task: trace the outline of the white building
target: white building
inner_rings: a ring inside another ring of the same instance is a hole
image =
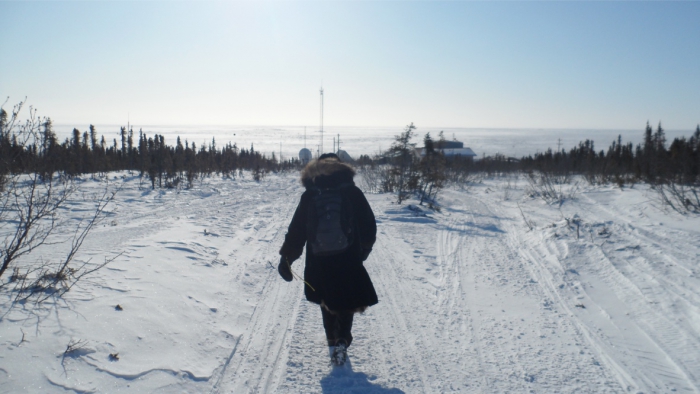
[[[458,141],[434,141],[434,149],[440,152],[447,158],[451,158],[460,157],[465,158],[469,160],[474,160],[472,159],[478,155],[469,147],[464,147],[462,142]],[[416,152],[419,157],[425,156],[425,148],[416,148]]]

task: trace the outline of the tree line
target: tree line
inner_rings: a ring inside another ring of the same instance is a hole
[[[564,182],[572,175],[582,175],[591,184],[615,183],[621,187],[641,182],[649,184],[657,193],[662,203],[681,213],[690,212],[700,212],[700,125],[696,126],[696,130],[687,140],[685,137],[675,138],[669,145],[663,128],[660,123],[654,131],[647,121],[644,133],[643,142],[635,146],[631,143],[623,143],[620,136],[605,150],[596,151],[593,140],[586,140],[568,151],[563,150],[556,152],[550,149],[543,153],[524,158],[520,163],[521,170],[529,171],[534,180],[533,170],[537,172],[537,184]]]
[[[442,156],[429,132],[423,137],[424,155],[418,155],[414,145],[410,141],[414,137],[416,128],[412,123],[399,135],[395,136],[394,142],[389,150],[373,157],[361,156],[358,163],[364,176],[364,187],[372,191],[397,193],[398,204],[411,195],[416,195],[423,202],[433,203],[438,192],[445,183],[469,183],[475,174],[492,175],[512,173],[525,173],[536,187],[543,190],[553,190],[553,185],[568,183],[574,175],[581,175],[591,184],[614,183],[621,186],[642,182],[648,183],[659,192],[664,203],[679,211],[700,211],[700,124],[690,138],[680,137],[668,144],[664,129],[660,123],[654,131],[647,121],[642,144],[635,146],[630,142],[624,144],[620,135],[606,150],[597,151],[593,140],[585,140],[569,150],[554,150],[550,148],[543,152],[519,158],[508,157],[498,154],[474,161],[470,158]],[[445,140],[441,132],[438,140]]]
[[[690,191],[683,196],[681,205],[693,207],[700,202],[697,191],[700,180],[700,124],[692,136],[676,138],[669,144],[660,122],[655,132],[647,121],[642,144],[623,143],[621,135],[606,149],[596,150],[593,140],[584,140],[571,149],[551,150],[519,158],[510,158],[499,154],[474,160],[458,157],[445,158],[436,148],[430,132],[423,137],[424,155],[418,156],[411,141],[417,128],[411,123],[395,140],[390,149],[374,157],[362,155],[356,163],[363,169],[366,187],[371,190],[397,193],[399,202],[416,192],[422,201],[432,201],[446,182],[464,183],[469,181],[472,174],[493,174],[519,172],[544,174],[557,177],[553,182],[565,182],[571,175],[583,175],[588,182],[597,184],[613,182],[619,185],[646,182],[663,190],[664,185],[680,186]],[[10,115],[0,108],[0,188],[7,174],[34,173],[47,180],[58,174],[67,177],[124,170],[136,171],[150,181],[151,187],[191,187],[194,181],[216,173],[230,178],[246,170],[252,171],[254,179],[261,179],[267,172],[301,168],[301,163],[296,159],[279,162],[273,153],[269,158],[252,147],[245,150],[230,142],[219,148],[214,139],[208,144],[183,143],[178,136],[175,146],[167,145],[162,135],[148,136],[141,131],[135,136],[132,129],[120,128],[120,137],[108,143],[103,136],[98,138],[94,125],[84,132],[74,129],[72,137],[59,142],[49,118],[38,119],[32,109],[26,124],[17,124],[16,115],[22,107],[21,102]],[[441,132],[438,140],[445,140]]]
[[[660,123],[655,130],[647,123],[644,133],[644,141],[636,146],[631,143],[623,143],[620,135],[606,150],[597,151],[593,140],[585,140],[569,150],[553,151],[549,149],[545,152],[523,158],[520,164],[522,170],[533,170],[561,174],[582,174],[592,183],[604,183],[613,182],[621,185],[642,181],[654,185],[672,182],[691,185],[700,183],[700,124],[690,138],[680,137],[668,144],[663,127]]]
[[[148,177],[152,187],[175,187],[183,185],[190,188],[195,180],[214,174],[230,177],[249,169],[258,180],[268,172],[300,167],[298,160],[278,161],[274,154],[269,157],[256,150],[251,144],[250,149],[240,148],[235,144],[228,143],[221,147],[217,147],[215,139],[208,144],[197,145],[185,140],[184,145],[178,136],[174,146],[166,144],[164,136],[157,134],[149,138],[141,129],[137,136],[132,129],[120,128],[120,138],[107,143],[104,136],[98,137],[95,127],[90,125],[89,130],[81,133],[78,129],[73,129],[72,137],[59,143],[50,118],[38,119],[32,116],[25,124],[19,123],[14,118],[17,108],[11,117],[4,109],[0,110],[0,178],[9,174],[39,174],[42,180],[50,180],[57,175],[68,177],[90,174],[105,174],[109,172],[122,170],[137,171],[141,177]]]

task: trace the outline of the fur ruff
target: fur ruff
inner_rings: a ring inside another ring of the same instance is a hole
[[[330,176],[339,173],[345,172],[349,174],[351,178],[355,176],[356,172],[349,164],[343,163],[333,158],[325,158],[327,159],[320,160],[314,159],[308,163],[301,173],[301,178],[302,184],[306,185],[315,183],[316,178],[323,176]]]

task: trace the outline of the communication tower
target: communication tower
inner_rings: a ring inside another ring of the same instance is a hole
[[[323,126],[323,111],[324,91],[322,87],[320,89],[320,131],[321,137],[320,150],[320,154],[323,154],[323,131],[324,133]]]
[[[312,159],[312,152],[308,149],[306,147],[306,128],[305,126],[304,139],[304,148],[301,149],[299,153],[299,158],[302,164],[305,165]]]

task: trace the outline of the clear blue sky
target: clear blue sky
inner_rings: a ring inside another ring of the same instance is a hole
[[[0,2],[0,97],[11,96],[5,107],[24,99],[58,123],[125,124],[128,115],[135,124],[298,125],[319,125],[319,86],[325,87],[325,124],[331,126],[399,126],[414,122],[419,126],[541,128],[642,128],[648,119],[653,125],[660,121],[669,129],[693,129],[700,121],[700,2],[132,2]]]

